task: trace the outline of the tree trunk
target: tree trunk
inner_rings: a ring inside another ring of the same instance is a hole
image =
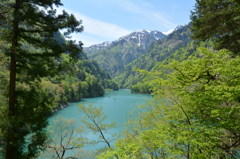
[[[16,57],[18,44],[19,34],[19,20],[16,16],[20,7],[20,0],[17,0],[15,1],[14,12],[13,29],[12,43],[10,55],[11,59],[10,60],[10,73],[9,92],[9,96],[8,115],[9,121],[10,123],[7,132],[7,136],[6,155],[6,159],[14,159],[15,155],[17,151],[17,148],[14,143],[15,141],[14,136],[15,130],[14,132],[15,127],[13,126],[15,121],[14,122],[15,113],[16,93]]]

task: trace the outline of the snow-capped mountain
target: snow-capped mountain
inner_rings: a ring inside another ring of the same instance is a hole
[[[161,39],[166,36],[164,34],[158,31],[143,30],[139,30],[139,31],[134,32],[127,35],[118,39],[117,41],[124,41],[126,43],[133,43],[142,48],[145,49],[154,41]]]
[[[104,42],[100,44],[96,44],[89,47],[86,47],[85,50],[90,51],[94,51],[102,49],[109,46],[112,42],[105,41],[107,42]]]
[[[181,25],[174,29],[174,31],[168,35],[165,35],[161,32],[157,31],[143,30],[136,31],[131,33],[116,40],[112,42],[106,42],[88,47],[84,49],[85,53],[87,54],[88,58],[97,61],[98,64],[113,77],[116,77],[120,75],[128,69],[128,67],[133,61],[138,59],[146,54],[148,49],[159,43],[164,43],[161,45],[171,46],[171,47],[176,45],[181,41],[178,39],[176,40],[175,34],[178,35],[177,31],[184,27]],[[167,41],[165,40],[166,38],[168,38]]]
[[[168,30],[167,32],[163,32],[163,34],[168,35],[175,31],[180,29],[185,26],[187,25],[181,24],[183,25],[178,25],[176,28]]]
[[[187,25],[182,24],[180,25],[179,25],[173,30],[175,31],[180,29],[184,27],[185,26]]]
[[[91,47],[84,48],[84,50],[88,57],[98,62],[98,64],[108,72],[109,72],[114,76],[118,75],[123,72],[126,66],[134,60],[146,53],[147,48],[154,42],[158,40],[162,39],[166,36],[164,34],[158,31],[142,30],[138,30],[140,31],[133,32],[116,40],[112,42],[105,42],[100,44],[89,46]]]
[[[134,32],[120,38],[112,42],[106,42],[99,44],[93,45],[84,49],[87,54],[90,54],[96,51],[98,51],[102,49],[106,49],[109,47],[115,46],[117,45],[121,45],[121,47],[128,47],[130,46],[145,50],[153,42],[160,39],[164,38],[165,36],[164,34],[158,31],[143,30],[139,30],[139,31]]]

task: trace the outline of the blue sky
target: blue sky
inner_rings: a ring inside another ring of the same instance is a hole
[[[190,10],[194,9],[195,0],[61,0],[64,5],[62,8],[68,12],[74,14],[76,18],[83,21],[84,31],[79,34],[74,34],[72,37],[73,39],[82,41],[85,47],[95,44],[101,43],[107,41],[112,41],[117,39],[122,36],[126,35],[134,31],[145,29],[148,30],[157,30],[165,33],[172,29],[181,24],[188,24],[190,21],[189,17],[190,15]]]

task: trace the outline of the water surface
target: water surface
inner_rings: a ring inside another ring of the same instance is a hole
[[[53,126],[53,121],[59,117],[62,117],[68,119],[75,119],[77,123],[76,122],[77,125],[82,124],[81,119],[83,117],[83,113],[80,110],[78,106],[80,104],[86,105],[88,104],[92,104],[97,107],[102,107],[103,109],[103,113],[108,116],[107,117],[105,123],[110,123],[115,122],[116,124],[116,128],[110,130],[110,133],[120,134],[122,129],[124,128],[124,124],[130,119],[130,113],[135,110],[136,110],[137,107],[141,105],[145,105],[146,103],[152,99],[151,95],[133,94],[130,93],[132,92],[128,89],[119,89],[121,90],[108,92],[103,97],[89,98],[84,99],[80,102],[74,103],[72,103],[67,107],[57,112],[52,116],[49,119],[49,126]],[[85,146],[84,149],[88,151],[93,151],[103,147],[104,146],[105,146],[104,142],[99,144],[90,146]],[[88,133],[87,133],[86,137],[92,140],[96,140],[97,139],[97,135],[90,132]],[[84,159],[86,158],[85,156]]]
[[[83,105],[92,104],[97,107],[101,106],[103,109],[103,114],[104,112],[107,116],[106,122],[116,122],[118,127],[122,127],[124,123],[125,122],[129,119],[129,115],[131,111],[132,111],[137,107],[145,104],[152,99],[151,95],[135,94],[131,94],[131,91],[128,89],[119,89],[121,90],[108,92],[102,97],[90,98],[86,98],[81,101],[82,102],[72,103],[67,107],[57,112],[51,117],[49,119],[49,123],[51,126],[52,121],[58,117],[59,116],[61,116],[68,119],[75,119],[79,122],[81,122],[82,114],[82,113],[78,107],[79,104],[85,104]]]

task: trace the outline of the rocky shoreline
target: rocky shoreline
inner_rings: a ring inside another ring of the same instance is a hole
[[[62,109],[67,107],[68,106],[70,105],[68,104],[63,104],[65,105],[61,105],[55,108],[53,108],[52,113],[55,113],[59,111],[59,110],[63,110]]]

